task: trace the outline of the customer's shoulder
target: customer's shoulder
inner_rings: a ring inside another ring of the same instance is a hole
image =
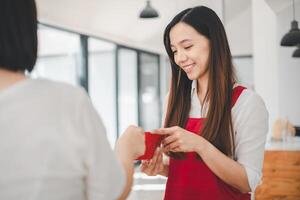
[[[74,98],[85,98],[87,97],[87,93],[86,92],[83,88],[79,86],[75,86],[68,83],[56,81],[54,81],[46,79],[35,79],[34,82],[35,88],[39,88],[37,89],[44,90],[48,95],[57,96],[55,97]]]

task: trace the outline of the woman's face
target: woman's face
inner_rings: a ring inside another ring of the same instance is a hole
[[[185,71],[187,75],[190,80],[196,80],[208,74],[207,65],[209,56],[210,48],[209,40],[198,32],[191,26],[185,23],[181,22],[173,27],[170,31],[170,39],[171,49],[174,55],[175,62],[179,67]]]

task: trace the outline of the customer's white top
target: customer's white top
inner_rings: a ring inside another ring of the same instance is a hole
[[[232,109],[232,117],[235,134],[235,160],[244,166],[248,177],[248,181],[252,191],[254,191],[256,187],[259,183],[261,178],[262,173],[262,169],[266,139],[267,134],[268,130],[268,112],[263,101],[260,96],[250,89],[247,89],[242,92],[237,101]],[[201,110],[202,106],[197,94],[197,82],[195,79],[192,83],[191,96],[191,109],[188,117],[195,118],[203,118],[206,116],[207,108],[207,103]]]
[[[108,143],[105,130],[101,120],[97,114],[84,90],[61,83],[57,83],[45,80],[33,80],[29,79],[17,83],[9,88],[0,91],[0,200],[7,200],[109,200],[116,199],[120,194],[125,184],[125,176],[123,171]]]

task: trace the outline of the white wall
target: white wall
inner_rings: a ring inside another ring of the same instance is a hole
[[[264,99],[269,112],[269,122],[270,128],[269,133],[271,133],[274,121],[279,117],[283,118],[287,117],[295,125],[300,125],[300,58],[296,59],[291,57],[295,47],[280,47],[280,40],[285,33],[290,30],[290,24],[292,17],[292,4],[288,5],[287,2],[282,2],[270,0],[266,1],[260,0],[252,0],[251,6],[227,20],[225,24],[226,30],[232,53],[234,56],[248,54],[253,55],[253,80],[254,88],[259,95]],[[300,21],[300,1],[296,0],[296,20]],[[225,12],[230,12],[231,8],[227,8]]]
[[[277,13],[277,24],[278,22],[277,30],[278,34],[277,35],[278,54],[279,66],[279,106],[280,116],[285,118],[286,116],[292,122],[290,123],[300,126],[300,58],[292,58],[292,55],[296,48],[297,47],[280,47],[279,45],[280,41],[284,34],[288,32],[291,26],[290,23],[292,19],[292,6],[290,6]],[[296,15],[295,17],[299,24],[300,18],[300,1],[297,0],[295,9],[296,11]]]
[[[225,27],[232,54],[233,56],[240,55],[252,55],[252,18],[251,5],[246,8],[246,9],[242,11],[236,16],[228,21],[225,21]],[[231,12],[231,8],[225,8],[228,9],[224,12]]]
[[[271,128],[274,121],[279,115],[279,79],[278,58],[278,54],[277,50],[279,45],[277,39],[277,28],[276,15],[265,1],[259,0],[252,0],[252,7],[253,37],[253,52],[254,74],[254,84],[256,92],[261,95],[265,102],[267,108],[269,112],[269,124],[270,129],[269,133],[271,132]]]

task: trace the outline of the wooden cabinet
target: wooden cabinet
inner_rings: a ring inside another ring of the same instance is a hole
[[[300,151],[275,151],[271,150],[265,152],[265,156],[264,160],[262,184],[257,187],[255,194],[255,200],[300,200]]]

